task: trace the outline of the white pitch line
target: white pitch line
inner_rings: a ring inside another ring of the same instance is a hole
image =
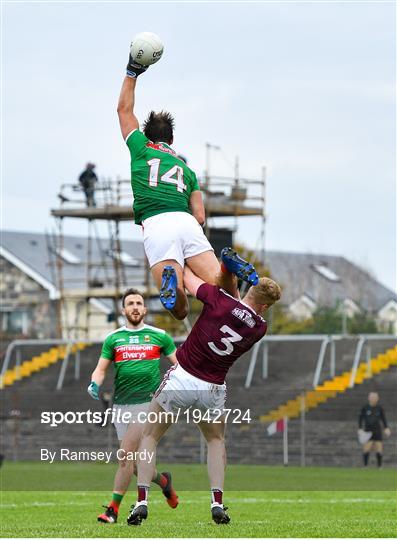
[[[277,504],[278,503],[282,504],[284,503],[307,504],[342,504],[346,503],[350,504],[373,503],[380,503],[382,504],[389,501],[391,502],[395,502],[395,499],[389,498],[391,499],[354,498],[326,499],[321,500],[317,499],[309,499],[307,498],[303,499],[281,498],[239,498],[227,497],[227,493],[226,495],[227,502],[239,502],[247,504],[253,503],[253,504],[261,502],[273,503]]]
[[[395,503],[395,499],[361,498],[346,498],[322,500],[315,499],[259,498],[235,498],[226,496],[226,502],[229,503],[255,504],[264,502],[278,504],[337,504],[349,504],[376,503],[380,504],[391,503]],[[0,504],[0,508],[36,507],[89,506],[93,506],[92,502],[83,503],[79,502],[40,502],[36,501],[29,503],[12,503]],[[209,497],[191,499],[181,499],[180,504],[190,504],[209,501]],[[150,505],[164,504],[164,500],[154,500],[150,501]]]

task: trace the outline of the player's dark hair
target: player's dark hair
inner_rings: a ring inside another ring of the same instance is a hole
[[[144,301],[144,295],[138,290],[134,288],[128,288],[124,293],[122,297],[121,303],[123,308],[125,307],[125,299],[130,295],[138,295],[142,297]]]
[[[166,142],[167,144],[171,144],[173,140],[174,119],[170,113],[165,111],[162,111],[158,113],[151,111],[148,116],[143,125],[143,131],[147,138],[154,143],[162,142]]]

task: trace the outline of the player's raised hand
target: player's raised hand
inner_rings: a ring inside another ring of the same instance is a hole
[[[99,388],[98,384],[93,381],[92,381],[89,386],[88,385],[87,391],[92,398],[98,400],[99,400]]]
[[[126,69],[126,74],[128,77],[136,79],[136,78],[147,70],[149,66],[144,66],[138,63],[132,58],[131,53],[129,56],[129,60]]]

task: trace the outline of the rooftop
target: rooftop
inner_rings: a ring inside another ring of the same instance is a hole
[[[266,264],[270,269],[272,277],[281,284],[283,295],[283,303],[289,305],[303,295],[310,297],[317,305],[334,306],[337,301],[352,300],[363,309],[370,312],[377,312],[391,300],[397,301],[397,294],[390,290],[365,270],[341,256],[307,253],[268,251],[266,255]],[[87,238],[75,236],[64,236],[63,253],[56,252],[51,239],[44,234],[27,232],[3,231],[1,237],[1,254],[14,263],[19,262],[25,270],[29,269],[36,275],[52,286],[57,286],[56,271],[56,263],[58,256],[63,258],[64,287],[69,290],[84,289],[86,285],[86,276]],[[122,259],[126,282],[130,286],[144,288],[145,278],[143,242],[137,241],[121,240]],[[108,240],[102,238],[97,241],[92,240],[92,260],[93,264],[92,275],[95,279],[92,286],[106,288],[113,287],[113,260],[114,254]]]

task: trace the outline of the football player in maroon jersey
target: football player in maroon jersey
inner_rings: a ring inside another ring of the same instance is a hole
[[[204,305],[201,313],[185,342],[176,351],[178,363],[167,372],[153,399],[149,410],[157,421],[145,424],[139,450],[154,456],[158,442],[173,422],[178,411],[185,411],[190,408],[203,412],[198,425],[207,442],[208,469],[211,491],[211,507],[212,519],[219,524],[231,521],[222,500],[226,457],[224,437],[226,423],[223,412],[226,394],[225,377],[232,364],[266,334],[267,324],[260,314],[280,299],[281,293],[279,285],[269,278],[254,279],[258,283],[251,287],[241,301],[239,296],[236,275],[241,275],[241,269],[249,264],[228,247],[222,251],[222,267],[215,286],[203,281],[185,267],[184,279],[187,287]],[[147,500],[150,483],[155,465],[155,458],[150,461],[138,461],[138,499],[127,520],[128,525],[139,525],[147,516]],[[252,265],[249,265],[250,270],[247,279],[253,280]],[[174,413],[174,419],[168,413]]]

